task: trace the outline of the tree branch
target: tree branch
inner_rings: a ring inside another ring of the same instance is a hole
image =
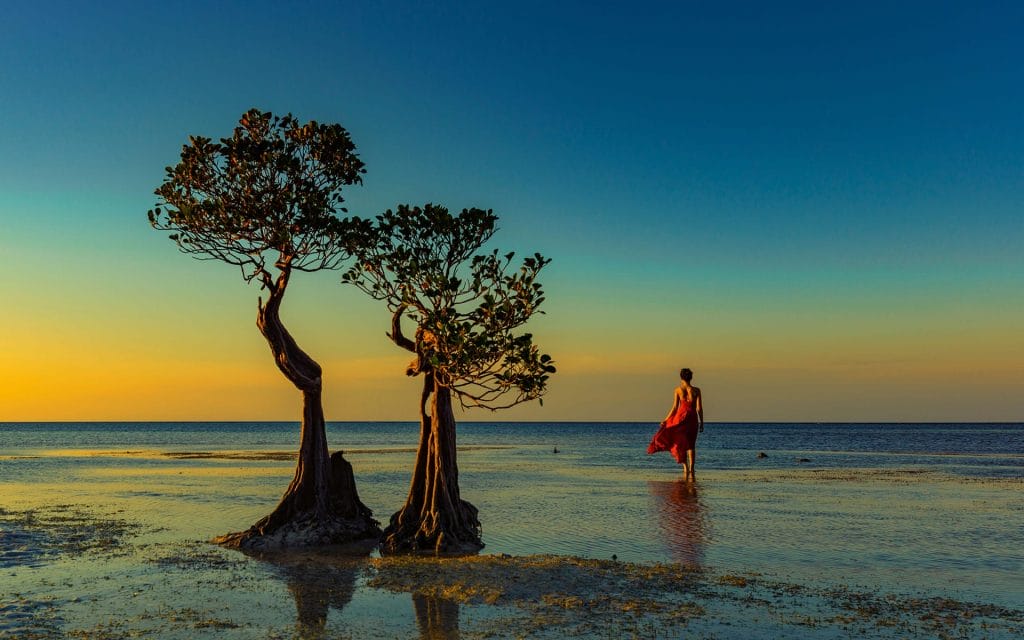
[[[392,320],[392,328],[391,333],[386,333],[386,336],[394,342],[398,346],[411,352],[416,352],[416,344],[404,336],[401,329],[401,318],[406,309],[406,305],[400,305],[394,313]]]

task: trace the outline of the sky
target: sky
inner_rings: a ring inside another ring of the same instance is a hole
[[[145,420],[299,420],[301,396],[279,373],[254,323],[259,290],[228,265],[191,259],[146,221],[154,192],[190,135],[224,137],[251,107],[346,126],[367,168],[363,185],[345,191],[350,213],[369,217],[400,203],[490,208],[500,217],[496,247],[553,258],[542,274],[548,302],[529,328],[558,367],[542,407],[537,402],[498,413],[466,412],[463,420],[661,420],[668,411],[680,367],[690,367],[705,397],[707,421],[1024,421],[1024,30],[1024,5],[1012,2],[638,2],[220,2],[9,2],[0,29],[0,421]],[[386,339],[388,312],[330,272],[293,278],[281,314],[294,337],[324,367],[327,420],[416,420],[419,383],[402,375],[407,358]]]

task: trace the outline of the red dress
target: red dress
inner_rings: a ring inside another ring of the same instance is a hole
[[[679,464],[683,464],[686,459],[686,450],[694,448],[698,430],[698,418],[692,404],[684,398],[680,398],[679,406],[666,422],[664,427],[659,428],[650,443],[647,450],[648,454],[664,451],[669,451]]]

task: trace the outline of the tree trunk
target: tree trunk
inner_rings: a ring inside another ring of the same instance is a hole
[[[247,530],[218,537],[213,541],[227,546],[263,549],[340,544],[381,535],[371,511],[359,500],[351,467],[340,451],[329,455],[321,397],[322,393],[321,368],[313,359],[300,349],[281,321],[279,315],[280,305],[288,279],[289,271],[285,269],[270,289],[271,293],[266,306],[260,302],[257,320],[257,325],[269,344],[279,369],[303,394],[303,412],[300,447],[295,475],[275,510]]]
[[[410,491],[405,506],[391,518],[390,524],[385,531],[382,552],[387,553],[414,551],[427,551],[453,553],[475,552],[483,547],[477,508],[460,498],[456,452],[456,427],[449,388],[431,372],[425,376],[423,395],[421,399],[421,431],[416,463],[410,485]],[[426,402],[432,394],[430,415],[426,414]]]

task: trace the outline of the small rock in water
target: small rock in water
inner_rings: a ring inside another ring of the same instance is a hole
[[[559,453],[559,449],[556,447],[554,447],[553,450],[553,454],[557,454]]]
[[[759,452],[756,457],[759,459],[767,458],[768,457],[766,453],[763,452]]]
[[[611,558],[613,561],[617,561],[617,554],[612,554]]]
[[[797,461],[799,463],[806,463],[811,462],[811,460],[807,458],[797,458],[796,462]]]

